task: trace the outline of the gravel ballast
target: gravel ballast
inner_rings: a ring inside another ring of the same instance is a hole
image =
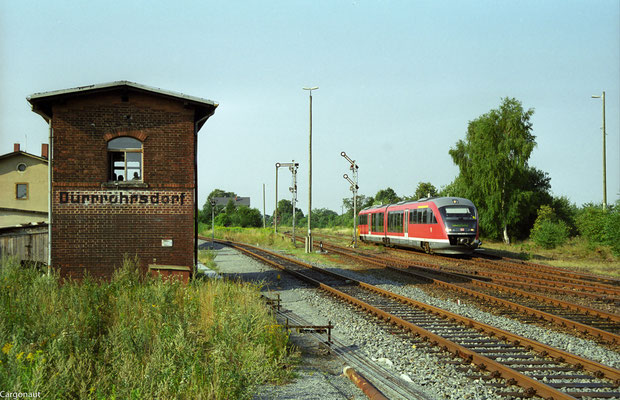
[[[333,333],[340,341],[379,363],[426,394],[427,399],[492,399],[497,397],[495,390],[465,377],[454,364],[446,363],[445,357],[429,354],[410,340],[394,335],[366,318],[360,318],[361,314],[350,307],[327,296],[321,291],[314,289],[282,272],[266,266],[230,248],[222,247],[217,250],[216,263],[222,275],[247,280],[263,282],[265,293],[271,297],[279,293],[284,307],[316,325],[325,325],[330,321],[335,326]],[[411,298],[518,334],[523,336],[616,368],[620,367],[620,355],[593,342],[534,326],[484,312],[471,305],[438,299],[430,296],[416,287],[395,282],[376,276],[363,275],[347,269],[336,269],[330,266],[330,270],[380,287]],[[364,398],[363,393],[341,374],[343,363],[319,353],[317,345],[306,339],[293,338],[300,341],[304,358],[299,373],[299,379],[288,385],[262,387],[257,399],[318,399],[322,400]]]

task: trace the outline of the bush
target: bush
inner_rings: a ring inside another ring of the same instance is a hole
[[[620,256],[620,201],[618,201],[615,206],[610,206],[604,211],[601,205],[586,204],[579,212],[576,219],[576,224],[582,238],[586,240],[591,246],[602,245],[610,246],[612,252],[616,257]]]
[[[535,224],[535,229],[532,230],[531,239],[538,245],[546,249],[552,249],[558,246],[565,244],[569,236],[569,229],[563,221],[554,222],[549,220],[545,220]]]
[[[569,237],[570,229],[564,221],[559,220],[553,208],[547,205],[544,205],[539,208],[537,218],[531,231],[530,232],[530,238],[538,245],[547,249],[552,249],[565,243]]]
[[[620,257],[620,206],[619,201],[614,209],[609,211],[605,221],[604,238],[605,243],[611,247],[612,252],[616,257]]]
[[[576,219],[576,223],[580,236],[591,244],[605,244],[605,228],[606,212],[600,205],[587,204],[579,211]]]

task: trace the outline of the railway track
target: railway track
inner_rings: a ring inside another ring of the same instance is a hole
[[[455,263],[462,268],[462,265],[470,265],[480,269],[480,265],[485,265],[492,270],[498,270],[514,274],[521,275],[525,272],[531,277],[537,278],[543,281],[565,282],[570,284],[572,282],[585,288],[592,286],[594,292],[604,292],[607,288],[610,294],[620,296],[620,279],[567,270],[565,269],[537,263],[494,256],[481,252],[474,253],[473,259],[459,258],[455,261],[455,258],[436,254],[430,255],[424,253],[408,250],[396,248],[389,248],[390,252],[402,254],[410,257],[413,255],[418,258],[423,258],[430,261],[434,261],[438,259],[450,263]],[[336,240],[348,240],[348,238],[333,235],[317,234],[317,236],[324,237]]]
[[[613,344],[620,345],[620,315],[610,313],[513,288],[508,286],[486,281],[479,276],[442,270],[435,268],[417,266],[410,262],[403,262],[384,256],[364,254],[349,248],[328,244],[323,244],[324,248],[332,252],[357,261],[389,269],[414,278],[428,281],[457,293],[461,293],[485,302],[503,307],[512,312],[519,312],[527,322],[534,322],[538,320],[544,320],[562,327],[566,327],[591,336],[600,341]]]
[[[618,279],[571,271],[555,267],[523,261],[492,257],[478,252],[473,259],[448,257],[436,254],[431,255],[404,249],[386,247],[389,253],[399,255],[404,259],[410,262],[414,260],[419,264],[433,267],[438,265],[438,260],[444,264],[444,269],[451,265],[456,270],[462,271],[468,267],[469,273],[489,277],[526,288],[531,288],[578,296],[601,299],[608,302],[620,302],[620,279]],[[327,235],[323,237],[339,239],[335,236]]]
[[[487,281],[540,294],[545,297],[552,297],[558,300],[578,304],[612,314],[618,314],[620,310],[620,286],[616,285],[614,279],[599,277],[600,282],[589,280],[578,281],[575,274],[569,271],[566,272],[571,278],[564,277],[557,268],[549,267],[553,272],[545,278],[534,277],[529,268],[514,269],[498,267],[485,261],[449,258],[442,256],[425,256],[423,261],[417,255],[411,256],[413,252],[399,249],[390,249],[390,256],[381,256],[386,259],[390,259],[397,265],[419,265],[444,271],[451,271],[455,273],[465,273],[478,279]],[[392,257],[393,252],[404,257]],[[431,259],[436,260],[432,262],[425,261]],[[442,264],[438,264],[437,260],[441,260]],[[586,274],[586,279],[591,276]]]
[[[499,258],[489,256],[483,253],[477,253],[477,258],[484,259],[491,264],[498,265],[501,267],[507,266],[517,270],[522,271],[525,269],[531,271],[541,272],[547,276],[555,276],[571,278],[583,281],[587,281],[595,283],[601,283],[610,285],[616,287],[620,287],[620,279],[595,275],[581,272],[577,272],[551,266],[519,260],[516,260],[503,257]]]
[[[272,252],[246,245],[223,242],[263,262],[286,271],[367,312],[382,320],[387,324],[399,327],[402,331],[425,339],[430,343],[463,359],[465,363],[476,365],[490,385],[496,385],[502,380],[501,386],[516,385],[522,388],[519,393],[502,388],[498,393],[507,396],[538,396],[547,399],[602,398],[619,397],[620,370],[597,363],[452,313],[381,289],[377,287],[330,272]]]

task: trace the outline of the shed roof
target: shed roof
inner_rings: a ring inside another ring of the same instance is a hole
[[[219,104],[213,101],[176,92],[161,89],[123,80],[107,83],[97,84],[53,91],[37,93],[31,95],[27,97],[27,101],[32,105],[32,110],[43,117],[48,122],[53,117],[52,112],[52,105],[55,103],[64,99],[83,95],[120,90],[141,92],[172,99],[183,102],[195,108],[196,112],[194,122],[198,124],[197,128],[200,129],[204,123],[215,111]]]

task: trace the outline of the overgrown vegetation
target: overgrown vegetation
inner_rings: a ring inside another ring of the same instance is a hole
[[[611,247],[613,253],[616,257],[620,257],[620,200],[613,206],[609,206],[604,210],[601,205],[590,204],[586,205],[576,213],[575,218],[576,225],[580,235],[586,241],[592,246],[606,245]]]
[[[43,398],[70,399],[127,399],[160,398],[235,399],[251,398],[257,386],[265,382],[279,382],[291,376],[289,365],[295,360],[287,351],[288,336],[259,298],[259,288],[253,285],[220,280],[194,281],[187,286],[176,281],[142,277],[137,271],[136,263],[128,259],[110,282],[97,282],[88,278],[79,283],[70,281],[62,283],[57,276],[45,277],[34,269],[20,267],[16,261],[1,260],[0,278],[0,388],[6,392],[40,392]]]
[[[204,265],[206,267],[212,270],[217,271],[218,269],[216,264],[214,260],[215,260],[216,253],[212,250],[199,250],[198,255],[198,261]]]
[[[550,206],[544,205],[538,210],[538,215],[530,236],[533,241],[538,245],[546,249],[551,249],[563,244],[567,241],[569,234],[569,230],[565,222],[561,220],[559,220],[554,211]]]

